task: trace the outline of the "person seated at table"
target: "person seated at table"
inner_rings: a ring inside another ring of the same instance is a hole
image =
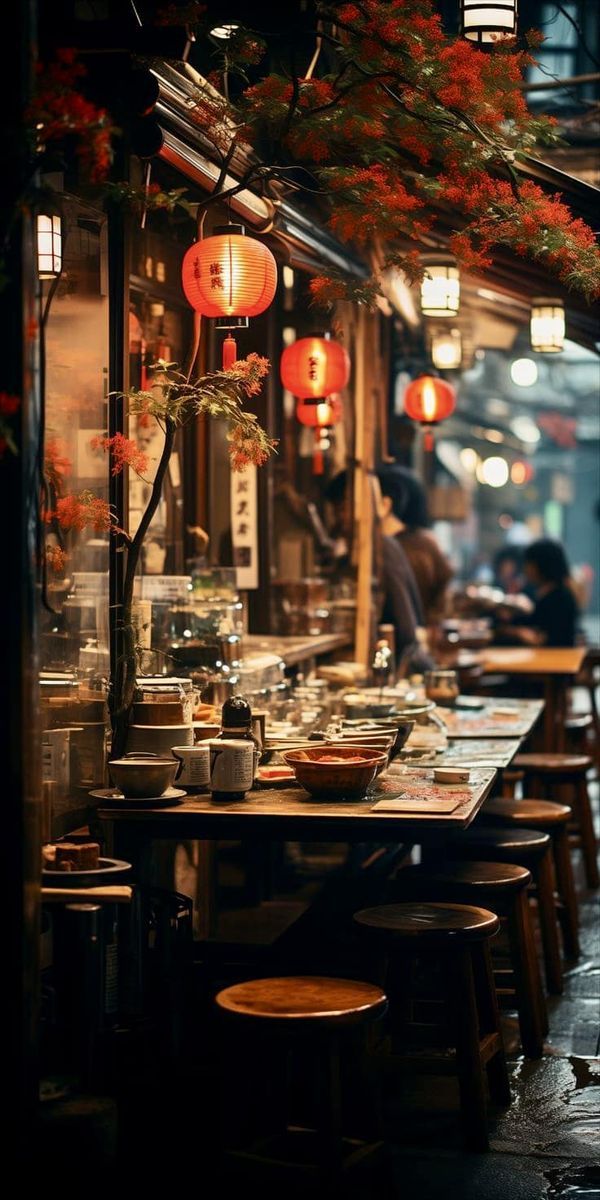
[[[497,639],[511,644],[517,642],[532,646],[571,647],[576,644],[578,608],[573,592],[569,584],[570,569],[564,550],[560,543],[551,539],[538,539],[524,549],[523,568],[526,581],[534,589],[535,601],[531,614],[515,614],[510,623],[498,624],[496,632]]]
[[[391,466],[381,469],[378,473],[382,496],[380,519],[383,534],[393,538],[399,543],[409,562],[416,580],[426,625],[433,625],[446,614],[446,591],[453,574],[451,566],[430,529],[425,489],[416,475],[405,467]]]

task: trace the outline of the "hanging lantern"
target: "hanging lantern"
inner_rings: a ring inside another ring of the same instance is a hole
[[[421,283],[421,310],[424,315],[439,317],[453,316],[458,312],[460,303],[460,278],[456,260],[450,255],[437,254],[422,256],[421,262],[425,270],[425,274]]]
[[[322,474],[324,469],[323,450],[328,449],[329,443],[328,433],[340,421],[342,414],[342,405],[341,398],[337,395],[330,395],[327,400],[316,403],[309,401],[299,401],[296,410],[296,415],[301,424],[314,428],[313,474]]]
[[[565,312],[563,303],[561,299],[548,298],[537,298],[532,300],[532,305],[530,317],[530,340],[532,350],[542,353],[554,353],[559,352],[564,348],[565,328]]]
[[[462,342],[460,330],[451,330],[450,332],[434,334],[431,340],[431,358],[434,366],[438,369],[447,370],[460,368],[462,360]]]
[[[284,349],[280,365],[281,379],[285,388],[298,398],[315,405],[333,393],[341,391],[348,383],[350,372],[350,358],[339,342],[330,339],[324,335],[319,334],[299,339]]]
[[[55,279],[60,275],[62,268],[62,223],[61,216],[57,213],[38,213],[37,218],[37,258],[38,278],[43,279]]]
[[[230,224],[216,228],[214,236],[208,237],[192,245],[185,255],[182,266],[182,285],[188,303],[202,316],[216,318],[216,328],[230,329],[247,327],[249,317],[257,316],[268,308],[274,297],[277,285],[277,268],[274,256],[265,244],[245,235],[244,225]],[[231,336],[226,339],[224,350],[224,369],[238,356],[235,341]]]
[[[451,415],[455,407],[456,397],[454,388],[448,383],[436,377],[424,375],[414,380],[407,387],[404,397],[404,406],[406,414],[412,419],[417,421],[424,427],[425,433],[424,445],[427,450],[433,449],[432,427]]]
[[[462,36],[481,45],[488,45],[515,37],[517,33],[517,0],[467,0],[461,0],[461,30]]]

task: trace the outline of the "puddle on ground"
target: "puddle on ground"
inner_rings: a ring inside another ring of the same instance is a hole
[[[572,1159],[600,1158],[600,1061],[572,1056],[568,1058],[547,1057],[535,1062],[522,1059],[512,1065],[513,1101],[509,1109],[498,1117],[492,1141],[496,1150],[507,1150],[521,1154],[531,1154]]]
[[[591,1164],[580,1167],[563,1167],[548,1171],[544,1173],[549,1185],[545,1200],[600,1200],[600,1165]]]

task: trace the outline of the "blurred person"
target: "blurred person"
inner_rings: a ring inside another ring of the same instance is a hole
[[[562,545],[553,539],[545,538],[533,542],[524,549],[523,568],[526,583],[533,589],[535,601],[532,613],[514,615],[511,623],[500,624],[497,628],[497,638],[508,643],[518,642],[533,646],[570,647],[575,645],[577,637],[578,606],[570,583],[570,568]]]
[[[432,665],[430,658],[421,648],[419,634],[424,622],[418,587],[408,559],[397,539],[386,535],[381,527],[384,507],[380,496],[375,505],[378,540],[375,558],[379,560],[381,588],[383,599],[379,622],[394,625],[397,664],[410,664],[410,670],[423,670]],[[348,563],[352,529],[352,515],[350,507],[347,471],[342,471],[331,480],[325,490],[325,497],[333,509],[333,516],[331,533],[340,552],[338,561],[340,566]]]
[[[433,625],[445,616],[447,588],[454,572],[430,528],[425,489],[417,476],[406,468],[395,466],[381,468],[378,474],[382,497],[380,514],[382,533],[392,538],[400,545],[411,567],[418,589],[420,604],[426,625]]]
[[[523,565],[523,552],[521,548],[514,545],[504,545],[495,554],[493,562],[493,585],[509,596],[521,593],[524,588]]]

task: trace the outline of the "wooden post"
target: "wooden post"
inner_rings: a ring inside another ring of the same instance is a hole
[[[355,547],[358,568],[357,577],[357,598],[355,648],[356,661],[369,665],[372,651],[372,587],[373,565],[374,508],[371,475],[374,463],[375,417],[375,398],[370,367],[370,362],[372,355],[373,317],[361,308],[358,314],[356,345],[355,426],[355,454],[356,462],[354,486]]]

